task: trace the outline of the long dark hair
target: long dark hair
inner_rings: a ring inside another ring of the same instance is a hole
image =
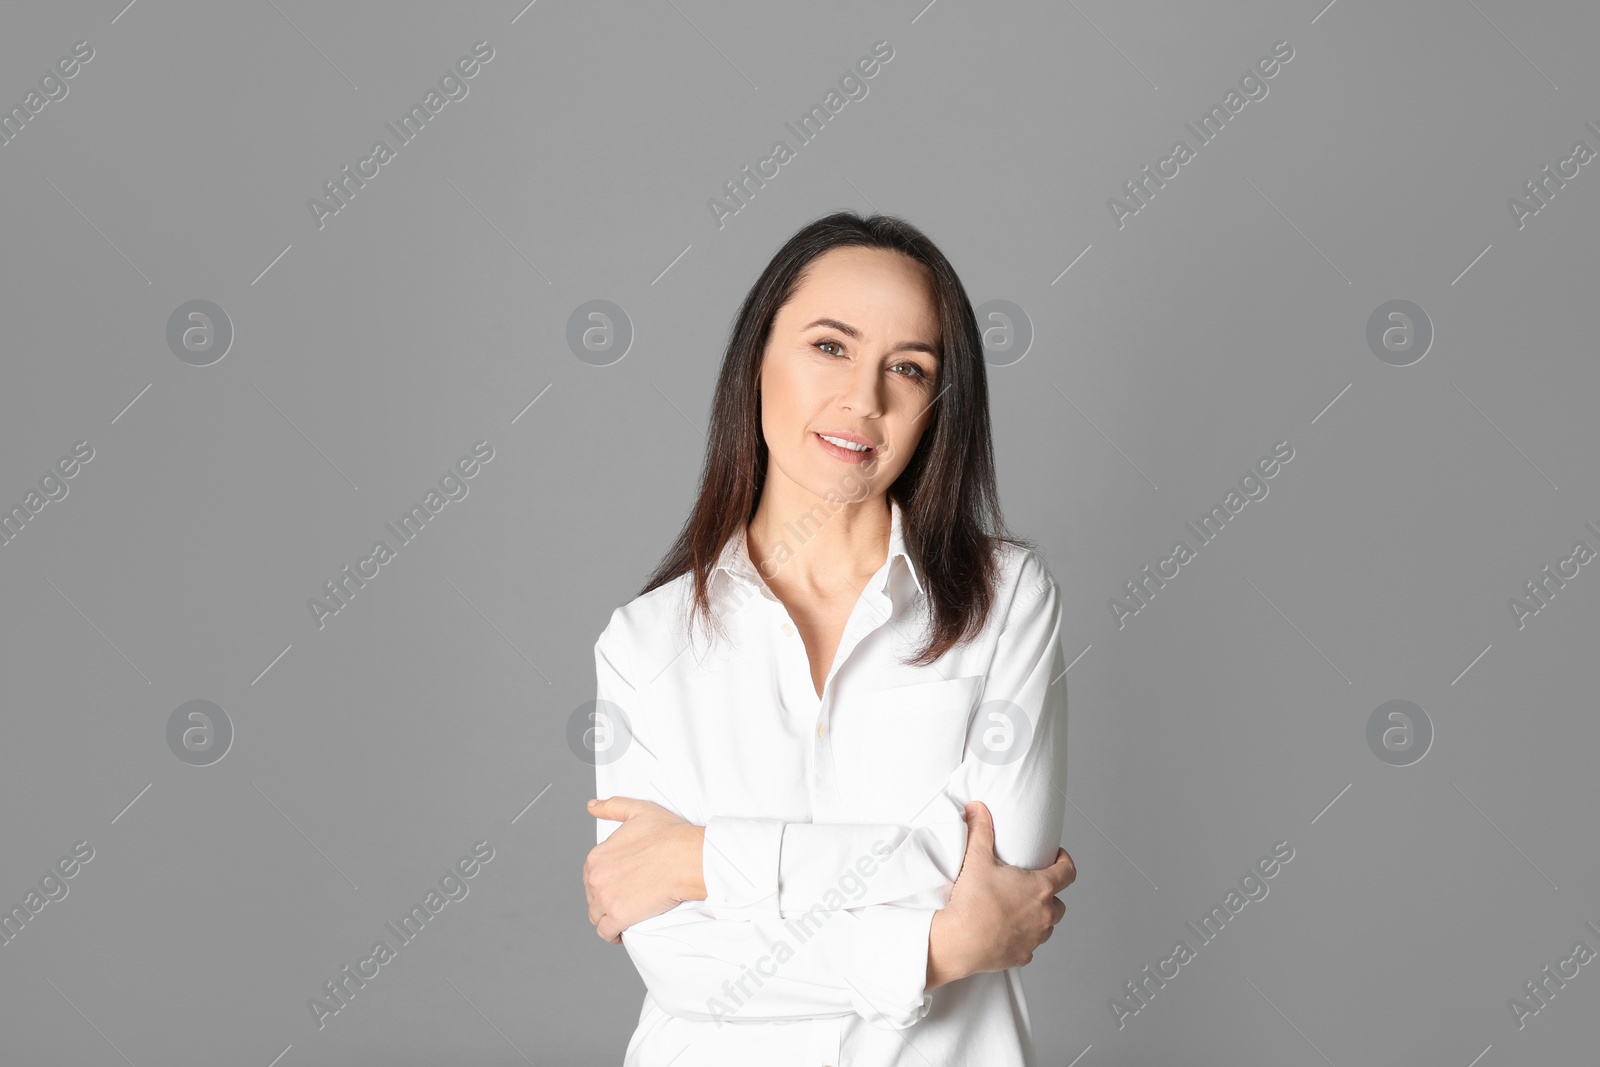
[[[1000,564],[998,546],[1001,541],[1032,548],[1032,543],[1009,535],[1000,512],[994,467],[985,365],[978,326],[967,293],[946,257],[921,231],[899,217],[838,211],[800,228],[776,253],[744,298],[727,344],[713,400],[705,457],[695,505],[679,536],[638,595],[642,595],[688,572],[694,575],[689,624],[697,617],[713,621],[708,592],[711,572],[724,545],[753,519],[767,472],[768,450],[761,432],[760,369],[772,323],[802,281],[812,260],[833,248],[857,246],[901,253],[927,267],[940,328],[940,392],[913,457],[887,492],[901,507],[903,535],[932,607],[929,640],[910,663],[924,666],[982,627],[993,605]]]

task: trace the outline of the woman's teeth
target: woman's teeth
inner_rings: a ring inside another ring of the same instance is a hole
[[[842,439],[820,434],[819,434],[824,440],[837,446],[845,448],[852,451],[863,452],[871,450],[870,446],[863,445]]]

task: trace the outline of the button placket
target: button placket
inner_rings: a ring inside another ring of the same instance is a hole
[[[814,732],[818,740],[806,747],[807,785],[815,812],[819,789],[832,775],[831,765],[824,765],[827,746],[823,740],[826,729],[825,713],[827,686],[825,682],[824,697],[819,698],[814,689],[809,655],[792,621],[779,601],[774,606],[784,615],[777,628],[786,637],[779,652],[777,670],[787,706],[795,714],[815,707],[817,716]]]
[[[807,782],[813,820],[830,820],[838,807],[837,774],[832,746],[828,739],[830,710],[835,694],[837,678],[861,642],[871,633],[893,621],[895,601],[881,583],[884,576],[881,571],[870,584],[870,591],[859,600],[848,619],[819,699],[810,676],[810,659],[803,646],[798,654],[785,650],[779,657],[786,665],[779,671],[788,675],[787,661],[793,660],[794,678],[784,684],[793,708],[816,707],[813,744],[807,746]],[[797,638],[798,633],[782,604],[774,598],[774,605],[783,613],[779,629],[786,639]],[[804,643],[797,640],[784,642],[791,647]]]
[[[843,633],[833,669],[824,687],[824,699],[819,710],[818,741],[809,746],[814,755],[811,789],[813,821],[833,821],[840,812],[840,800],[837,787],[837,769],[832,745],[823,740],[837,693],[836,681],[861,643],[883,626],[893,624],[895,601],[874,582],[872,594],[861,599],[852,614]]]

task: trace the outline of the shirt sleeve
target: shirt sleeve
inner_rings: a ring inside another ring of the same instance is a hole
[[[981,800],[993,815],[996,854],[1002,862],[1036,870],[1055,861],[1063,827],[1065,802],[1067,703],[1064,659],[1060,647],[1060,597],[1055,581],[1046,574],[1041,583],[1012,601],[979,702],[1008,701],[1013,737],[1026,725],[1030,738],[1015,751],[977,752],[971,745],[950,777],[910,825],[879,823],[784,823],[778,820],[716,815],[708,819],[703,867],[708,904],[723,914],[782,917],[808,906],[846,907],[837,894],[828,894],[836,872],[881,840],[893,849],[872,879],[866,895],[848,901],[848,908],[881,905],[939,909],[946,906],[966,849],[965,804]]]
[[[767,1021],[858,1014],[877,1027],[896,1030],[913,1025],[930,1011],[933,997],[925,990],[929,931],[935,909],[864,905],[789,917],[748,915],[725,916],[704,901],[686,901],[669,911],[634,924],[622,932],[622,943],[657,1004],[670,1015],[695,1020]],[[595,758],[597,797],[627,796],[650,800],[680,815],[645,726],[646,710],[633,703],[634,688],[619,670],[607,638],[610,626],[595,644],[597,699],[588,748]],[[597,843],[605,841],[622,823],[597,819]]]
[[[687,901],[672,910],[634,924],[622,932],[622,942],[656,1003],[671,1016],[698,1021],[774,1021],[858,1014],[880,1029],[901,1029],[915,1025],[931,1010],[933,996],[925,989],[929,931],[935,910],[879,905],[835,911],[820,910],[793,918],[723,918],[696,901]]]

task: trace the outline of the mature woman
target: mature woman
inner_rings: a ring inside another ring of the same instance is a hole
[[[648,989],[625,1066],[974,1064],[1014,1067],[1036,1063],[1020,971],[1060,919],[1076,867],[1061,845],[1067,712],[1057,584],[1030,543],[1001,533],[980,335],[968,297],[945,256],[917,228],[892,217],[836,213],[803,228],[774,256],[743,302],[721,365],[698,499],[678,539],[638,597],[615,610],[597,642],[597,843],[583,867],[590,919],[602,939],[625,946]]]

